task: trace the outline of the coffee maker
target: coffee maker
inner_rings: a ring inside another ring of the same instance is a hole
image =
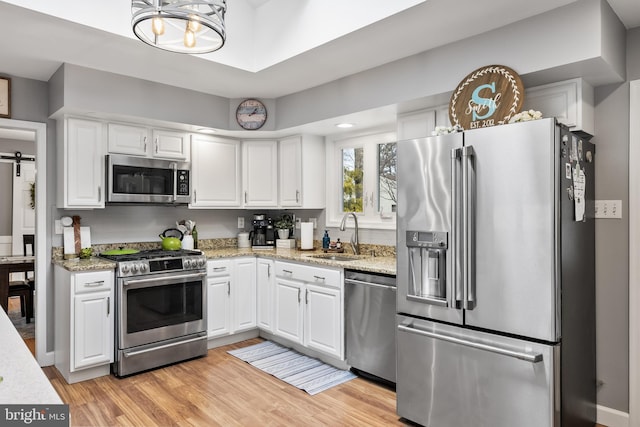
[[[251,243],[253,249],[273,249],[276,243],[275,230],[273,225],[273,221],[269,216],[269,218],[264,214],[253,214],[252,229],[249,236]]]

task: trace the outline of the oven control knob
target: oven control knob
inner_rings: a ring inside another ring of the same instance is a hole
[[[187,268],[188,269],[193,267],[192,265],[192,261],[189,259],[185,259],[184,264],[185,268]]]
[[[146,263],[142,263],[141,265],[140,263],[139,269],[141,273],[143,273],[147,271],[148,269],[148,265]]]
[[[127,274],[129,271],[129,266],[127,264],[123,264],[121,268],[121,272],[124,274]]]
[[[137,272],[139,267],[138,266],[137,264],[132,264],[131,269],[132,272],[135,273]]]
[[[206,264],[206,260],[204,259],[199,259],[198,262],[198,266],[200,267],[204,267]]]

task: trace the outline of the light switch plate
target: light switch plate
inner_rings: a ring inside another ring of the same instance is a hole
[[[301,227],[301,218],[297,217],[296,219],[295,217],[295,227],[296,229],[300,229]]]
[[[242,229],[244,229],[245,225],[245,221],[244,217],[238,217],[237,222],[237,228]]]
[[[61,220],[55,220],[54,225],[55,230],[55,234],[63,234],[63,229]]]
[[[622,219],[622,200],[595,200],[595,218],[612,219]]]

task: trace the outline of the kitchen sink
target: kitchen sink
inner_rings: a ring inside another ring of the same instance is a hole
[[[329,260],[334,261],[353,261],[361,259],[361,257],[356,255],[333,254],[319,254],[317,255],[311,255],[308,257],[312,258]]]

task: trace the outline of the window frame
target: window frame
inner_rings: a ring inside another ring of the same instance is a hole
[[[378,158],[378,144],[397,142],[396,131],[381,131],[369,134],[341,136],[335,139],[328,141],[326,162],[327,166],[326,227],[339,227],[344,214],[342,210],[342,180],[343,176],[342,165],[342,148],[364,148],[363,171],[364,175],[363,190],[365,195],[364,212],[357,212],[359,228],[390,230],[396,230],[396,212],[385,212],[382,216],[378,210],[379,194]],[[373,197],[373,205],[370,201]]]

